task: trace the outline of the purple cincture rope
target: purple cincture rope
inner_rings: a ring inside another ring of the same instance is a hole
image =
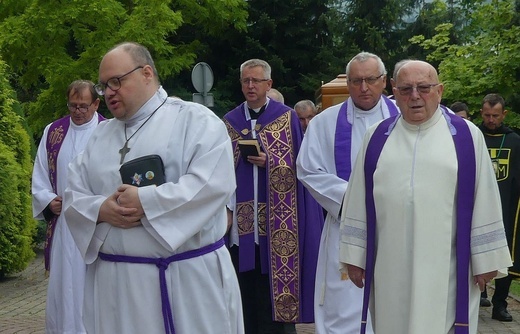
[[[162,311],[163,315],[165,331],[168,334],[175,334],[173,316],[169,300],[166,279],[166,270],[170,263],[184,260],[204,255],[214,251],[225,245],[223,238],[216,242],[198,249],[187,251],[186,252],[173,255],[167,258],[150,258],[130,256],[110,254],[99,252],[99,257],[101,260],[113,262],[135,263],[146,264],[155,264],[159,269],[159,278],[161,294]]]

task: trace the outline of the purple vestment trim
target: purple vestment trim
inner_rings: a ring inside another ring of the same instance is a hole
[[[336,124],[334,153],[336,170],[337,176],[348,182],[352,170],[351,161],[352,124],[348,120],[348,100],[341,105],[338,115]],[[383,95],[381,97],[388,107],[389,112],[389,116],[394,116],[400,114],[395,104],[389,99]]]
[[[69,129],[71,116],[68,115],[55,121],[50,125],[47,136],[46,143],[47,157],[49,177],[53,192],[57,195],[57,158],[65,137]],[[44,260],[45,268],[48,272],[50,269],[50,256],[52,244],[52,240],[58,217],[55,214],[47,224],[46,237],[44,248]],[[98,123],[106,119],[100,114],[98,114]]]
[[[226,244],[225,243],[223,238],[214,243],[197,249],[173,255],[167,258],[151,258],[131,256],[108,254],[99,252],[99,258],[104,261],[130,263],[147,264],[155,264],[159,269],[159,277],[161,296],[162,309],[165,331],[168,334],[175,334],[173,316],[169,299],[165,273],[170,263],[185,260],[204,255],[217,250]]]
[[[454,141],[458,164],[457,179],[457,217],[456,243],[457,265],[457,285],[455,326],[455,334],[469,334],[469,286],[470,240],[471,228],[474,205],[474,195],[476,175],[476,160],[473,141],[468,126],[462,118],[448,112],[441,105],[441,111],[447,122]],[[371,292],[375,261],[375,241],[377,218],[373,190],[374,182],[373,178],[379,157],[386,142],[399,116],[395,116],[384,120],[376,129],[368,144],[365,160],[365,183],[366,193],[365,197],[367,218],[367,238],[365,274],[365,286],[362,313],[361,334],[366,332],[369,298]]]
[[[297,115],[294,110],[276,101],[270,100],[265,111],[257,118],[257,139],[267,156],[266,168],[258,168],[258,210],[259,244],[261,272],[269,275],[273,310],[273,320],[283,322],[314,322],[313,306],[315,274],[319,244],[319,239],[323,225],[322,211],[317,203],[296,178],[295,161],[303,136]],[[236,212],[239,236],[239,264],[237,268],[241,273],[255,268],[254,214],[254,194],[253,165],[243,161],[237,146],[238,139],[250,139],[251,123],[245,119],[245,105],[241,104],[223,117],[231,140],[234,156],[237,186],[236,193]]]

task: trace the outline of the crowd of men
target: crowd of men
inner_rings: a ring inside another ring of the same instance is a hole
[[[150,52],[138,43],[126,42],[109,49],[100,63],[98,82],[74,81],[66,93],[69,115],[46,126],[33,171],[33,216],[49,221],[46,261],[49,277],[46,317],[46,333],[296,333],[295,323],[315,323],[316,333],[477,333],[478,308],[487,298],[485,286],[495,278],[496,291],[492,298],[493,320],[512,321],[505,302],[512,280],[520,275],[520,265],[511,261],[519,250],[515,233],[520,192],[520,137],[502,123],[507,112],[504,99],[497,94],[486,95],[480,111],[483,121],[479,127],[468,121],[469,109],[462,102],[447,108],[440,104],[444,88],[434,67],[424,61],[406,60],[396,64],[391,82],[393,99],[383,94],[387,83],[387,70],[379,56],[363,51],[352,58],[346,66],[348,100],[319,112],[311,100],[301,100],[292,107],[286,105],[282,94],[274,88],[270,65],[262,59],[250,59],[240,65],[240,86],[245,100],[221,119],[204,106],[169,96],[162,87]],[[97,111],[102,95],[113,118],[106,121]]]

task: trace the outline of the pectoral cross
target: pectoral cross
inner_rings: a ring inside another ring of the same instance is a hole
[[[120,164],[123,164],[124,159],[126,155],[130,150],[130,148],[128,146],[128,141],[126,141],[124,146],[119,150],[120,156],[121,154]]]

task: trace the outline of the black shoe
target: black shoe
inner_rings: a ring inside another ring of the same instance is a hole
[[[480,301],[480,306],[483,307],[489,307],[491,306],[491,302],[486,298],[482,298],[481,296]]]
[[[508,309],[502,308],[501,309],[493,310],[492,315],[492,319],[505,322],[510,322],[514,319],[512,317],[507,310]]]

